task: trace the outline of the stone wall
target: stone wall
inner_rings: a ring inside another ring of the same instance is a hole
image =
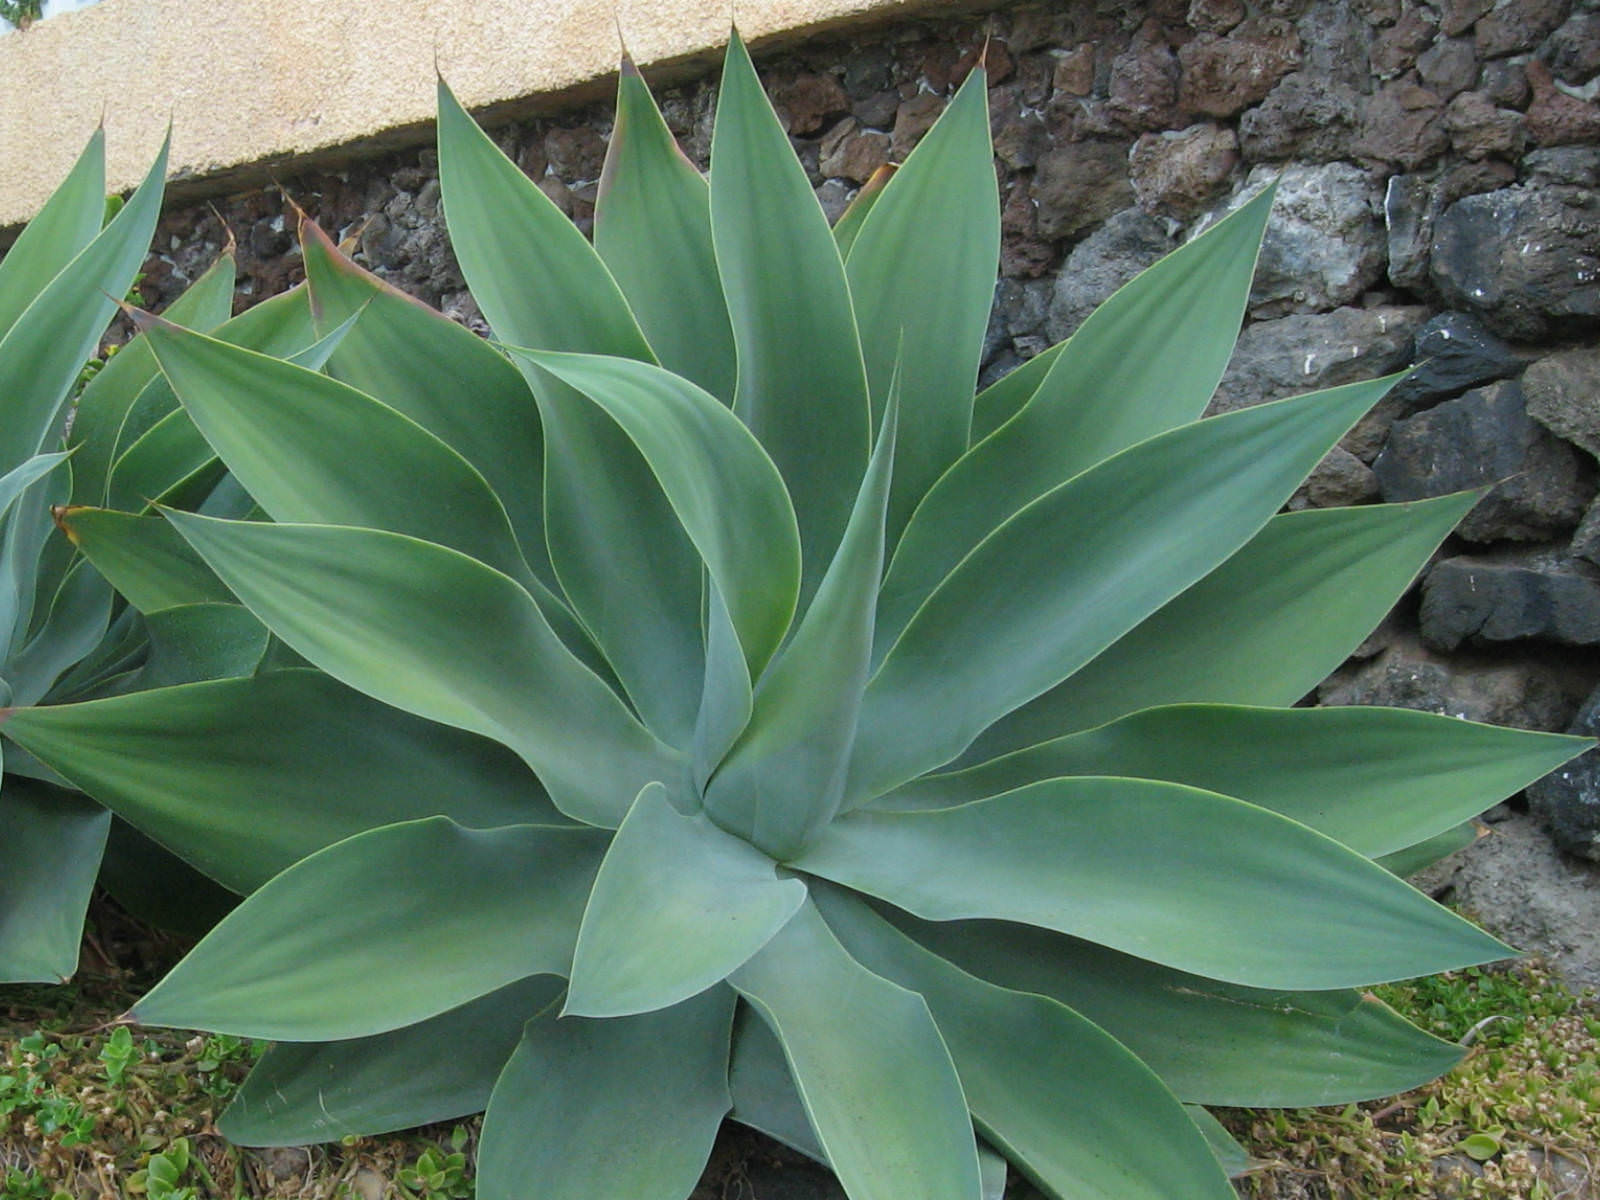
[[[932,122],[987,37],[1006,242],[983,375],[991,380],[1073,330],[1100,299],[1273,177],[1280,189],[1240,345],[1212,407],[1223,410],[1422,364],[1321,466],[1292,503],[1318,506],[1404,500],[1480,486],[1491,489],[1387,623],[1313,697],[1327,702],[1395,704],[1536,729],[1600,731],[1600,509],[1595,503],[1600,435],[1600,48],[1600,2],[1584,0],[1150,0],[1138,5],[1061,0],[977,16],[910,21],[847,38],[820,37],[759,64],[826,209],[836,214],[878,164],[903,157]],[[418,149],[337,174],[285,175],[283,187],[328,229],[356,240],[360,261],[459,319],[481,326],[442,229],[434,153]],[[292,219],[274,189],[168,214],[144,283],[147,301],[165,303],[216,254],[231,228],[241,241],[241,307],[299,278]],[[601,105],[495,131],[505,149],[581,226],[590,220],[611,114]],[[1535,791],[1532,809],[1568,854],[1600,859],[1600,766],[1580,764]],[[715,84],[706,79],[663,94],[668,121],[702,165],[708,149]],[[1600,912],[1561,915],[1517,937],[1556,952],[1574,945],[1561,922],[1600,924]],[[1475,882],[1470,855],[1455,882],[1468,901],[1493,908],[1495,880]],[[1548,869],[1598,893],[1577,860],[1554,860]],[[1578,977],[1600,983],[1600,956],[1591,945]]]

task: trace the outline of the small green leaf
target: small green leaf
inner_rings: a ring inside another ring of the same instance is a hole
[[[143,517],[107,509],[70,507],[57,512],[57,525],[100,573],[140,612],[149,613],[186,604],[233,601],[233,595],[169,523],[159,517]]]
[[[833,234],[841,256],[847,258],[855,239],[866,217],[892,178],[897,168],[894,163],[887,163],[876,168],[866,182],[862,185],[833,226]]]

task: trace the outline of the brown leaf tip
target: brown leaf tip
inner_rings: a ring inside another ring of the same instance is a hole
[[[78,538],[71,524],[71,518],[77,511],[81,511],[86,506],[78,505],[54,505],[50,510],[53,522],[56,526],[74,545],[78,545]]]

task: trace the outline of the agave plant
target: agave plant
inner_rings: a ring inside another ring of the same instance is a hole
[[[440,86],[439,146],[446,215],[459,261],[503,353],[366,276],[309,225],[302,231],[313,309],[324,329],[349,326],[324,375],[168,324],[149,323],[149,345],[185,411],[268,520],[66,514],[81,547],[130,587],[239,602],[292,652],[250,675],[8,714],[7,734],[217,879],[250,896],[129,1014],[138,1021],[276,1039],[221,1123],[236,1141],[276,1145],[368,1133],[487,1109],[478,1162],[482,1197],[686,1197],[728,1114],[828,1163],[854,1200],[993,1196],[1008,1162],[1052,1197],[1228,1197],[1229,1141],[1199,1105],[1319,1105],[1389,1094],[1440,1074],[1458,1055],[1357,988],[1503,957],[1508,948],[1423,897],[1381,864],[1426,858],[1481,810],[1588,743],[1388,709],[1288,709],[1378,621],[1477,496],[1278,515],[1298,483],[1394,380],[1365,382],[1200,420],[1233,346],[1271,196],[1263,195],[1119,291],[1071,339],[974,397],[998,254],[998,209],[981,66],[907,161],[830,228],[736,36],[725,63],[708,180],[680,153],[638,75],[625,65],[591,247]]]
[[[122,608],[101,576],[52,533],[51,508],[75,495],[103,496],[121,456],[115,453],[124,415],[158,372],[147,348],[136,341],[106,363],[80,391],[86,366],[144,259],[159,214],[166,157],[165,147],[127,204],[104,196],[104,131],[97,131],[62,184],[0,262],[0,695],[8,704],[62,703],[130,684],[148,651],[150,634],[138,617]],[[84,911],[110,835],[109,875],[125,898],[149,910],[172,888],[204,884],[167,861],[168,879],[158,884],[150,875],[150,847],[16,744],[1,738],[0,824],[5,854],[0,866],[0,981],[59,981],[76,969]],[[174,317],[208,330],[227,316],[232,299],[233,263],[227,254],[171,308]],[[141,485],[174,465],[162,455],[143,454]],[[68,412],[76,401],[77,419],[70,441],[65,436]],[[167,640],[184,641],[175,628]]]
[[[136,336],[91,372],[84,367],[143,260],[160,211],[165,149],[127,204],[104,198],[103,133],[97,132],[70,175],[0,263],[0,371],[6,406],[0,426],[0,538],[0,627],[7,641],[0,662],[0,696],[12,704],[55,704],[255,670],[272,648],[266,629],[228,596],[126,586],[116,595],[102,572],[53,531],[51,518],[89,504],[139,514],[158,502],[243,517],[254,508],[178,405],[143,336]],[[147,920],[199,933],[232,903],[227,893],[98,805],[19,745],[0,737],[5,772],[0,808],[5,850],[0,879],[0,981],[53,981],[70,976],[78,959],[83,914],[96,879]],[[318,367],[344,331],[317,338],[304,288],[279,296],[230,321],[236,265],[232,245],[167,309],[170,318],[234,343]],[[149,548],[125,537],[118,546],[141,561]]]

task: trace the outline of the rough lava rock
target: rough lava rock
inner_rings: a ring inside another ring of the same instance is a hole
[[[1600,863],[1600,749],[1588,751],[1529,788],[1528,795],[1531,810],[1545,826],[1558,846],[1566,852]],[[1567,732],[1592,738],[1600,735],[1600,688],[1585,701]],[[1593,930],[1600,935],[1600,923]]]
[[[1129,168],[1132,186],[1141,207],[1150,213],[1182,220],[1195,216],[1228,180],[1238,160],[1238,140],[1232,129],[1208,123],[1191,126],[1183,130],[1142,135],[1130,151]]]
[[[1132,204],[1135,198],[1129,179],[1127,152],[1119,142],[1091,140],[1067,144],[1040,157],[1032,188],[1037,207],[1037,228],[1040,236],[1051,239],[1067,238],[1088,229]]]
[[[1294,315],[1246,326],[1208,411],[1214,414],[1385,374],[1409,363],[1414,332],[1427,316],[1425,308],[1388,306],[1363,309],[1347,307],[1323,314]]]
[[[1400,502],[1492,485],[1492,489],[1457,527],[1457,535],[1471,542],[1544,541],[1575,527],[1594,495],[1594,468],[1570,445],[1552,435],[1528,416],[1521,388],[1516,381],[1504,381],[1466,394],[1394,423],[1386,445],[1373,464],[1385,501]]]
[[[1051,343],[1066,338],[1112,293],[1177,246],[1164,223],[1134,206],[1112,216],[1102,226],[1074,247],[1057,279],[1049,310],[1047,330]]]
[[[1424,582],[1420,615],[1423,639],[1432,647],[1450,652],[1465,643],[1487,645],[1536,639],[1572,646],[1600,646],[1600,570],[1589,564],[1550,550],[1509,549],[1478,556],[1460,556],[1441,560],[1430,570]]]
[[[1228,205],[1230,210],[1241,206],[1277,173],[1278,187],[1259,258],[1250,297],[1251,314],[1258,319],[1332,309],[1350,303],[1384,276],[1386,249],[1379,184],[1366,171],[1347,163],[1337,162],[1313,166],[1291,166],[1278,173],[1261,166],[1252,171],[1241,193]]]
[[[1533,341],[1579,334],[1600,324],[1600,194],[1577,188],[1520,185],[1463,198],[1447,208],[1435,225],[1430,265],[1433,282],[1452,306],[1476,311],[1495,332],[1512,339]]]
[[[1361,96],[1351,87],[1301,71],[1285,76],[1258,106],[1245,112],[1240,118],[1239,133],[1242,156],[1249,162],[1279,161],[1298,157],[1313,161],[1330,161],[1346,157],[1361,126]]]
[[[1565,351],[1539,360],[1528,367],[1521,379],[1528,412],[1534,419],[1557,435],[1600,458],[1600,347]]]
[[[1444,875],[1437,888],[1431,889],[1474,913],[1492,933],[1521,950],[1545,957],[1572,989],[1600,989],[1600,866],[1562,855],[1540,829],[1536,816],[1513,812],[1492,827],[1493,832],[1442,865]]]
[[[1470,313],[1446,312],[1429,319],[1416,331],[1414,347],[1415,366],[1411,374],[1397,386],[1391,396],[1405,404],[1407,415],[1479,385],[1510,377],[1522,370],[1523,362],[1508,345],[1489,331]]]
[[[1551,732],[1565,730],[1591,688],[1590,673],[1570,660],[1571,652],[1520,653],[1514,658],[1491,654],[1460,652],[1449,656],[1428,648],[1416,634],[1399,634],[1371,658],[1345,663],[1317,688],[1316,699],[1323,705],[1379,705],[1415,709],[1474,721]]]

